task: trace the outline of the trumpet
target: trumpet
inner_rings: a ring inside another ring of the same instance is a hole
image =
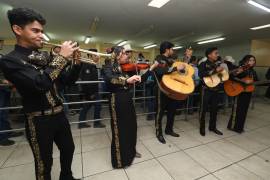
[[[103,53],[95,52],[83,49],[78,49],[79,52],[81,52],[94,55],[100,56],[111,57],[111,54],[107,54]],[[50,46],[54,46],[61,47],[61,45],[60,44],[56,44],[45,41],[42,41],[42,44]]]

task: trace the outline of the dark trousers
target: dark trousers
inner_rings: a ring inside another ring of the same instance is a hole
[[[194,94],[189,95],[187,100],[188,102],[188,112],[193,113],[191,112],[196,111],[198,110],[197,105],[198,107],[198,103],[200,100],[200,94],[199,96],[200,90],[200,86],[197,85],[195,88],[194,92],[192,93]]]
[[[218,108],[219,96],[218,91],[206,89],[202,88],[202,99],[201,104],[200,121],[200,128],[205,128],[205,118],[207,110],[209,109],[210,113],[209,129],[211,130],[216,129],[217,114]]]
[[[8,120],[8,116],[9,110],[0,110],[0,131],[5,130],[9,130],[11,129],[10,124]],[[7,107],[9,106],[10,102],[10,91],[0,89],[0,108]],[[10,133],[0,133],[0,141],[8,138],[8,134]]]
[[[172,99],[168,97],[162,92],[159,90],[158,89],[157,98],[157,108],[156,113],[157,111],[155,123],[157,135],[160,134],[162,134],[162,119],[165,112],[167,109],[167,122],[165,131],[167,132],[171,132],[173,131],[174,119],[176,111],[177,105],[177,101]]]
[[[156,103],[154,98],[148,98],[150,99],[146,99],[148,111],[148,113],[150,113],[155,111],[155,103]],[[154,86],[150,85],[146,85],[146,90],[145,94],[146,92],[145,96],[148,97],[150,96],[154,96],[154,89],[153,91]],[[154,114],[148,114],[148,117],[152,117],[150,116],[154,117]]]
[[[242,132],[244,128],[245,123],[248,110],[250,102],[252,95],[252,93],[244,92],[237,97],[237,103],[236,114],[234,128],[237,132]]]
[[[26,128],[26,135],[32,150],[34,156],[35,162],[35,171],[37,180],[51,180],[51,169],[53,162],[52,154],[53,152],[53,141],[56,144],[60,152],[60,159],[61,167],[60,180],[72,180],[72,175],[71,166],[73,157],[74,149],[75,149],[70,127],[69,123],[63,111],[62,112],[54,115],[44,116],[38,116],[34,117],[30,115],[27,115]]]
[[[101,117],[100,118],[101,108],[101,104],[100,102],[97,102],[93,103],[85,103],[83,104],[80,112],[79,121],[85,121],[87,117],[87,113],[90,109],[93,104],[94,106],[94,119],[100,119]],[[98,93],[96,93],[92,95],[88,94],[84,95],[84,96],[83,100],[88,101],[95,101],[93,100],[97,101],[100,100],[100,97]],[[100,121],[96,121],[94,122],[95,124],[100,123]]]

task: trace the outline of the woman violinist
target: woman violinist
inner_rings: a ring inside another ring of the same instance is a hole
[[[131,75],[131,73],[123,71],[123,67],[121,67],[121,64],[126,64],[128,61],[128,55],[123,47],[118,46],[114,48],[112,55],[112,64],[104,66],[104,79],[107,87],[111,94],[110,99],[109,97],[110,106],[109,106],[111,117],[112,142],[111,147],[111,156],[112,166],[115,168],[123,168],[127,167],[131,165],[135,157],[140,157],[141,155],[136,152],[137,130],[137,125],[135,108],[133,103],[132,96],[130,89],[134,83],[139,83],[142,81],[146,80],[150,72],[151,71],[147,71],[143,76],[135,75]],[[134,68],[130,67],[129,71],[134,71]]]

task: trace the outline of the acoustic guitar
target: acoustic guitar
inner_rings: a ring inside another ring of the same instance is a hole
[[[208,76],[203,78],[203,80],[206,86],[210,87],[211,88],[215,87],[221,83],[228,80],[229,78],[229,74],[227,70],[225,69],[220,72],[212,74],[214,75]]]
[[[236,82],[238,81],[229,80],[224,83],[224,88],[225,92],[228,96],[232,96],[233,97],[238,95],[243,92],[253,92],[255,90],[255,86],[258,85],[270,84],[270,80],[262,81],[253,82],[249,84],[245,84],[244,81],[247,80],[253,81],[253,79],[249,77],[245,77],[240,80],[244,82]]]
[[[190,65],[186,63],[182,62],[174,62],[172,66],[172,67],[176,67],[180,65],[180,64],[184,64],[185,66],[185,70],[182,72],[177,71],[173,72],[170,74],[163,75],[162,79],[160,83],[160,89],[169,97],[176,100],[183,100],[187,98],[189,94],[190,94],[194,91],[195,87],[193,78],[192,78],[194,74],[194,68]]]
[[[250,65],[249,64],[245,65],[240,66],[237,68],[230,71],[227,70],[227,67],[224,67],[223,65],[224,69],[224,70],[218,73],[216,73],[210,76],[206,77],[203,78],[204,83],[209,87],[213,88],[214,87],[215,87],[221,83],[225,82],[230,79],[229,78],[231,74],[238,73],[236,72],[240,70],[240,69],[244,71],[250,68]],[[222,66],[222,64],[223,64],[222,62],[220,66]]]

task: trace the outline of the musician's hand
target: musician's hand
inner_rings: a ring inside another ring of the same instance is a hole
[[[240,73],[244,72],[243,68],[239,68],[236,72],[236,74],[240,74]]]
[[[67,41],[66,41],[61,45],[61,49],[59,53],[61,55],[67,59],[69,59],[68,57],[72,56],[73,53],[79,49],[79,47],[77,47],[77,42]]]
[[[157,66],[158,68],[159,63],[156,61],[155,60],[154,64],[151,65],[150,70],[151,71],[153,71]]]
[[[253,82],[254,81],[250,79],[246,79],[245,81],[244,79],[245,84],[252,84]]]
[[[9,81],[8,81],[4,79],[3,81],[2,79],[2,83],[5,84],[10,84]]]
[[[216,72],[220,72],[224,70],[224,68],[222,67],[217,67],[216,70]]]
[[[133,76],[127,79],[127,83],[129,84],[133,84],[137,82],[141,82],[141,76],[135,75],[133,75]]]
[[[177,70],[180,71],[185,69],[187,67],[183,64],[179,64],[181,65],[177,66]]]

